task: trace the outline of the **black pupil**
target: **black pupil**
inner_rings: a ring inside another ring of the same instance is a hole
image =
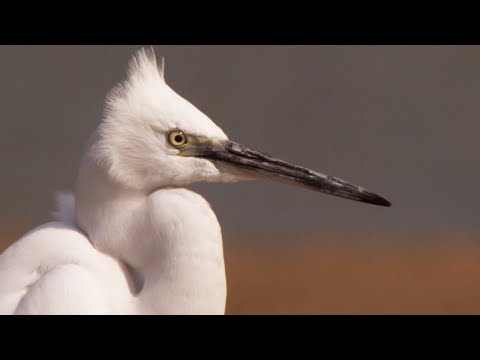
[[[179,143],[183,142],[183,136],[179,134],[180,135],[176,135],[174,138],[175,142]]]

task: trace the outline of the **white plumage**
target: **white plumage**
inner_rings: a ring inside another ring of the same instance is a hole
[[[108,94],[103,119],[89,141],[79,169],[74,194],[63,194],[58,197],[57,221],[40,226],[25,235],[0,255],[0,314],[224,314],[226,301],[226,283],[221,230],[215,215],[207,201],[183,186],[196,182],[230,182],[260,178],[275,179],[354,200],[387,206],[388,202],[377,195],[338,179],[283,162],[229,141],[225,133],[204,114],[176,93],[164,81],[163,64],[158,68],[153,51],[140,50],[131,61],[127,78]]]

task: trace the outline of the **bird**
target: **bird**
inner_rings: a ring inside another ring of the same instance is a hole
[[[27,232],[0,254],[0,314],[39,315],[224,315],[226,310],[227,284],[221,227],[211,205],[203,196],[187,188],[193,183],[234,183],[242,181],[274,181],[368,204],[388,207],[392,204],[383,197],[339,178],[308,169],[282,160],[232,141],[209,117],[167,85],[164,74],[164,57],[157,57],[152,47],[136,49],[129,60],[124,77],[106,95],[101,119],[87,141],[81,158],[75,183],[71,192],[57,194],[54,219]]]

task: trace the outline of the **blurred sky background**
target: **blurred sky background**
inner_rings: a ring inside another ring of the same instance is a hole
[[[290,252],[297,247],[337,246],[346,249],[393,246],[402,247],[408,257],[421,245],[430,256],[435,246],[447,246],[442,262],[427,271],[441,280],[445,262],[454,261],[447,256],[464,240],[477,251],[478,220],[480,171],[478,156],[480,149],[480,46],[154,46],[158,56],[165,56],[165,78],[172,88],[204,112],[226,132],[232,140],[309,168],[342,178],[384,196],[394,204],[391,208],[376,207],[283,185],[270,183],[206,184],[193,186],[212,204],[222,226],[226,248],[233,248],[241,243],[266,254],[288,246]],[[124,77],[128,61],[138,46],[0,46],[0,216],[5,245],[29,229],[51,219],[49,213],[54,207],[53,192],[72,188],[83,147],[89,135],[100,121],[105,94]],[[371,292],[359,306],[337,306],[341,294],[333,291],[332,308],[319,301],[304,311],[361,312],[383,309],[387,311],[480,311],[480,294],[472,294],[461,304],[452,300],[442,308],[425,300],[424,307],[415,307],[407,293],[403,291],[406,300],[395,307],[382,306]],[[471,276],[459,293],[472,286],[480,273],[475,259],[469,258],[468,266],[451,279],[452,284]],[[378,284],[375,273],[384,271],[384,256],[379,254],[377,268],[370,268],[362,281]],[[447,288],[426,293],[440,304],[442,295],[452,292]],[[234,261],[231,272],[246,277],[242,260]],[[417,279],[427,265],[420,261],[408,275]],[[278,312],[295,312],[303,307],[292,304],[278,307]],[[273,275],[264,280],[267,285],[277,280],[282,291],[289,292]],[[317,285],[322,290],[318,276],[302,290]],[[258,308],[237,306],[245,312],[262,311]],[[241,293],[252,291],[259,283],[247,285]],[[431,280],[424,280],[410,290],[414,292]],[[384,284],[390,284],[398,279],[394,273]],[[399,260],[398,267],[403,269],[411,263]],[[297,298],[312,302],[312,294]],[[344,263],[348,260],[340,256],[335,266]],[[354,254],[347,263],[356,264]],[[277,258],[276,267],[285,269]],[[324,267],[323,274],[334,270]],[[318,275],[314,267],[307,271]],[[380,292],[386,287],[374,287]]]

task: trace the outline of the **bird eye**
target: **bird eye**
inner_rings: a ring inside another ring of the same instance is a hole
[[[168,140],[173,147],[180,148],[186,146],[188,142],[187,137],[182,131],[178,130],[172,130],[168,135]]]

